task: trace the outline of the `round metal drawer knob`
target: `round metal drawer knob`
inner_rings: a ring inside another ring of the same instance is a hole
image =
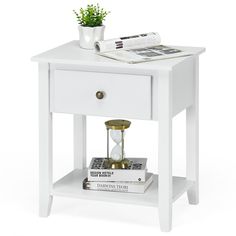
[[[106,94],[102,91],[97,91],[96,94],[96,98],[99,99],[103,99],[105,95]]]

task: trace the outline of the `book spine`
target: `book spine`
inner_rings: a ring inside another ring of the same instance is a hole
[[[86,178],[83,183],[83,189],[88,190],[104,191],[117,192],[136,193],[144,193],[145,189],[144,188],[144,184],[138,185],[133,185],[128,183],[124,183],[118,182],[120,183],[112,182],[94,182],[86,181]]]
[[[140,182],[145,182],[146,170],[100,170],[88,169],[88,181],[121,181]]]

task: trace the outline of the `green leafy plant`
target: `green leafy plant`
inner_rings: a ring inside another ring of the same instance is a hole
[[[73,12],[75,13],[78,23],[83,26],[91,27],[102,26],[103,22],[104,21],[106,17],[110,12],[105,11],[103,8],[100,8],[99,4],[95,5],[91,4],[92,5],[87,5],[87,7],[85,8],[80,8],[80,10],[78,14],[74,9]]]

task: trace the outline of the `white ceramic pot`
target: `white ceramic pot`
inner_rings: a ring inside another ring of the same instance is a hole
[[[104,38],[104,34],[105,26],[89,27],[87,27],[79,25],[78,27],[79,31],[79,35],[80,41],[79,40],[80,46],[81,48],[90,49],[94,49],[94,44],[96,41],[103,40]]]

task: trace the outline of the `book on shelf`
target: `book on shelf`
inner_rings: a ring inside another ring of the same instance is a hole
[[[83,182],[83,189],[87,190],[106,191],[116,192],[135,193],[144,193],[148,187],[149,187],[153,180],[153,174],[151,173],[147,173],[146,176],[145,182],[137,182],[123,181],[125,182],[119,181],[88,181],[88,178],[85,178]]]
[[[129,63],[136,63],[164,59],[186,56],[192,55],[192,51],[184,51],[181,49],[176,47],[168,46],[161,45],[161,39],[158,33],[154,32],[150,32],[152,33],[147,33],[117,38],[106,40],[99,41],[95,42],[95,50],[99,55],[103,56],[117,60]]]
[[[92,158],[91,162],[88,169],[88,181],[130,181],[145,182],[145,178],[147,170],[146,167],[147,158],[128,158],[129,162],[129,165],[127,169],[107,169],[106,162],[107,164],[107,158]]]

